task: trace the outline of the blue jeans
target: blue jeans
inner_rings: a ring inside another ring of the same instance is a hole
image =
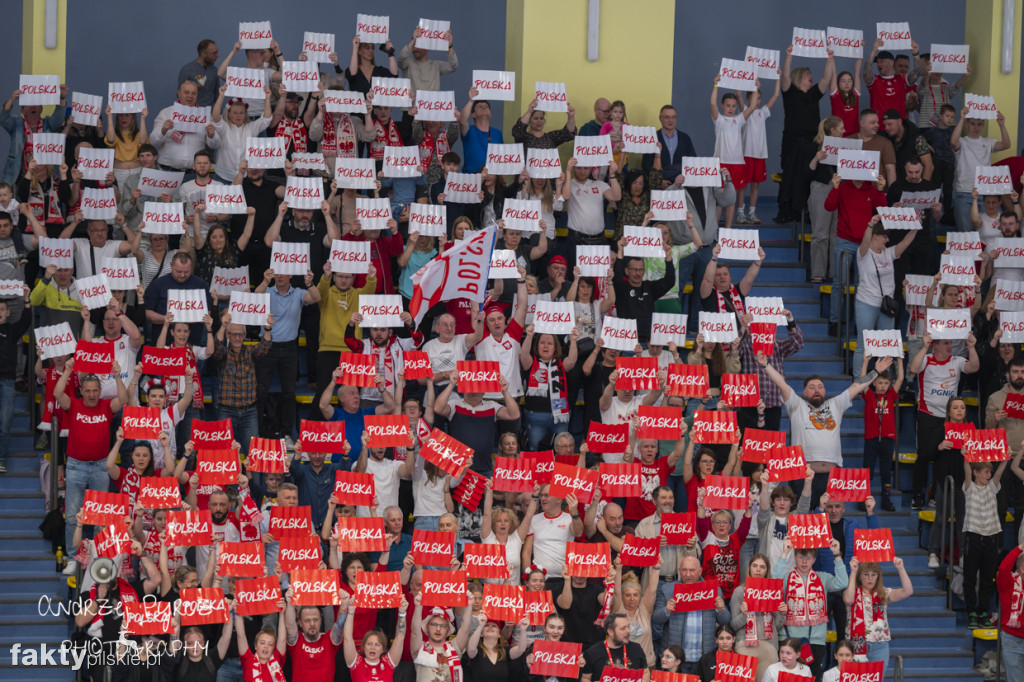
[[[884,679],[888,664],[889,658],[890,642],[870,642],[866,644],[866,654],[869,662],[883,662],[883,669],[882,678]]]
[[[970,216],[971,205],[974,200],[972,194],[968,192],[954,192],[952,199],[954,215],[954,219],[957,231],[962,232],[974,231]],[[978,205],[980,212],[982,209],[981,198],[979,197]]]
[[[856,253],[860,244],[840,238],[836,238],[833,254],[833,278],[829,323],[839,323],[840,293],[844,286],[857,285],[858,277],[856,265]],[[841,271],[842,256],[843,252],[851,253],[850,267],[853,274]]]
[[[426,530],[437,531],[439,526],[439,516],[417,516],[414,520],[414,529],[421,530]]]
[[[216,682],[243,682],[244,678],[239,657],[225,659],[217,671]]]
[[[1006,675],[1007,682],[1024,682],[1024,639],[1008,633],[1002,629],[999,634],[1002,645],[1002,662]]]
[[[240,409],[218,406],[216,412],[216,420],[230,419],[234,438],[241,446],[241,452],[247,453],[251,438],[258,436],[257,408],[253,407]]]
[[[11,425],[13,418],[15,395],[15,379],[0,379],[0,463],[5,462],[9,449]]]
[[[555,426],[554,415],[549,412],[539,412],[524,410],[523,412],[527,427],[529,451],[537,451],[541,441],[545,436],[552,435],[555,431]]]
[[[852,372],[854,376],[859,376],[864,354],[864,330],[889,330],[894,328],[895,319],[882,313],[879,306],[865,303],[859,300],[854,300],[854,312],[857,331],[857,349],[854,354]]]
[[[105,459],[97,461],[83,461],[68,457],[65,467],[66,489],[65,512],[65,551],[73,556],[72,541],[77,523],[76,516],[83,504],[85,491],[88,489],[106,492],[109,486],[110,480],[107,472]]]
[[[688,315],[687,327],[692,334],[696,332],[699,318],[700,306],[699,283],[703,278],[707,265],[711,262],[713,245],[706,245],[689,255],[679,260],[678,267],[678,287],[682,313]],[[686,285],[691,283],[695,286],[692,294],[687,294],[684,290]]]

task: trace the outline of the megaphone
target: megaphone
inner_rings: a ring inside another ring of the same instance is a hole
[[[91,563],[89,570],[90,576],[96,584],[105,584],[113,582],[117,579],[116,568],[114,561],[108,558],[98,558]]]

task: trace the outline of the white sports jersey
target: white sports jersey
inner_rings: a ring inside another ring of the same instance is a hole
[[[958,387],[962,370],[967,363],[966,359],[960,356],[953,356],[942,362],[936,360],[933,354],[928,354],[925,358],[924,365],[918,375],[919,408],[922,412],[938,417],[945,418],[947,403],[950,397],[958,395]]]
[[[513,320],[508,326],[506,332],[500,340],[495,340],[492,334],[486,332],[484,337],[475,347],[475,358],[480,361],[495,361],[499,363],[500,373],[508,380],[508,391],[513,398],[520,398],[523,394],[523,390],[519,360],[521,345],[515,338],[522,336],[522,328]],[[484,396],[490,399],[499,400],[503,397],[500,393],[489,393]]]
[[[138,348],[132,349],[127,333],[122,332],[121,336],[113,340],[114,350],[114,357],[121,369],[120,375],[122,383],[127,387],[135,367]],[[108,375],[100,379],[101,387],[100,399],[114,399],[117,395],[117,387],[113,377]],[[103,335],[93,337],[93,342],[103,342],[108,340]]]

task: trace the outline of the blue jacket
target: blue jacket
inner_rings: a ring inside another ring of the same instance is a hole
[[[0,126],[10,134],[11,141],[8,158],[4,166],[2,180],[8,183],[13,187],[22,170],[22,159],[25,143],[25,139],[23,119],[20,114],[14,114],[14,104],[10,110],[0,109]],[[66,107],[58,105],[52,115],[43,119],[43,132],[50,133],[59,133],[64,125]]]
[[[663,179],[669,183],[673,182],[682,171],[681,158],[686,157],[693,157],[697,155],[691,139],[688,135],[677,128],[676,135],[679,139],[674,154],[670,157],[668,148],[661,128],[657,132],[658,141],[662,144],[661,154]],[[642,158],[642,167],[645,174],[649,173],[653,166],[654,154],[645,154]]]
[[[877,514],[867,515],[852,517],[844,516],[841,520],[844,539],[844,554],[843,559],[848,575],[850,571],[850,560],[853,556],[855,541],[855,529],[879,529],[879,522]],[[823,571],[834,574],[834,560],[828,548],[822,548],[819,552],[818,557],[813,567],[815,571]]]
[[[652,632],[656,650],[661,651],[664,647],[674,644],[682,646],[684,639],[684,628],[687,616],[691,616],[696,612],[668,614],[665,609],[668,601],[673,598],[675,582],[661,582],[658,587],[657,597],[651,618],[652,622]],[[728,624],[732,618],[727,604],[721,613],[711,608],[700,612],[702,620],[702,655],[715,649],[715,634],[716,624]],[[720,590],[718,596],[722,596]]]

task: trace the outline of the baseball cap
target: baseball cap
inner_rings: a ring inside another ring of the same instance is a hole
[[[549,264],[554,264],[558,265],[567,266],[567,261],[564,257],[560,255],[556,255],[550,259]]]
[[[876,56],[876,61],[883,60],[883,59],[894,60],[894,56],[893,53],[887,50],[884,50],[879,52]]]
[[[902,118],[898,111],[893,108],[891,108],[884,113],[882,117],[882,121],[891,120],[901,120]]]
[[[288,91],[286,95],[286,100],[295,101],[302,101],[302,95],[297,92]]]

